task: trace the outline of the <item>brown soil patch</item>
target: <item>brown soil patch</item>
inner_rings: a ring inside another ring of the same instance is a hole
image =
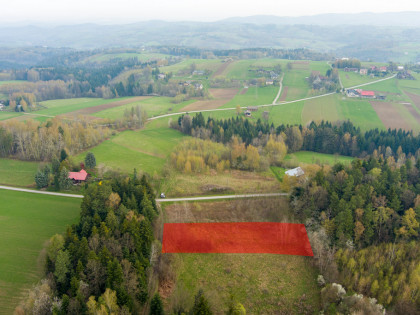
[[[405,106],[412,116],[416,119],[419,124],[420,124],[420,115],[413,106],[416,106],[414,105],[409,104],[405,104]]]
[[[71,112],[61,115],[59,116],[69,116],[90,115],[97,112],[111,108],[112,108],[132,103],[137,101],[141,101],[150,98],[150,96],[137,96],[139,97],[134,97],[127,99],[113,102],[105,104],[87,108],[82,109]]]
[[[296,221],[289,212],[287,198],[277,197],[269,198],[247,199],[239,199],[227,201],[187,203],[176,203],[165,207],[165,222],[169,223],[222,222],[288,222],[292,223]]]
[[[420,95],[415,94],[407,92],[406,93],[413,102],[418,109],[420,109]]]
[[[384,124],[386,128],[397,129],[401,128],[402,129],[411,129],[407,123],[397,110],[392,104],[392,103],[376,101],[369,101],[381,120]]]
[[[248,90],[247,88],[243,88],[240,93],[241,95],[245,94]]]
[[[218,108],[223,105],[229,101],[238,93],[238,89],[209,89],[210,94],[215,98],[211,100],[198,101],[188,105],[181,110],[183,111],[203,110],[210,109],[214,109]]]
[[[214,78],[214,77],[222,75],[225,70],[233,61],[227,61],[223,63],[222,63],[220,67],[219,65],[219,68],[215,71],[211,77]]]
[[[285,101],[287,96],[288,88],[288,86],[284,86],[282,91],[281,96],[278,101]]]

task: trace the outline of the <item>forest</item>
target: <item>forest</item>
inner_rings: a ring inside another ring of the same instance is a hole
[[[290,198],[290,204],[295,214],[304,220],[308,229],[314,231],[319,235],[326,234],[322,242],[335,253],[336,266],[332,261],[326,263],[327,255],[317,258],[319,266],[326,265],[319,270],[326,278],[343,283],[348,289],[377,299],[382,305],[396,309],[400,313],[415,314],[411,311],[418,309],[420,305],[419,283],[420,279],[420,266],[418,241],[420,216],[420,159],[406,159],[403,165],[393,164],[390,157],[386,160],[371,158],[364,160],[356,160],[349,166],[337,164],[330,168],[323,168],[301,185],[294,186]],[[319,240],[312,243],[316,251],[320,248],[316,245]],[[332,253],[324,249],[325,253]]]
[[[86,191],[82,203],[79,223],[68,228],[65,235],[54,235],[49,241],[46,251],[45,279],[33,290],[18,310],[30,314],[75,314],[88,313],[95,314],[103,308],[110,312],[119,314],[138,313],[148,298],[148,281],[146,271],[150,263],[153,234],[152,225],[158,213],[154,197],[154,193],[146,177],[117,178],[99,185],[91,185]]]
[[[259,119],[254,123],[238,115],[229,119],[214,119],[210,117],[206,121],[200,112],[191,119],[184,119],[185,115],[179,117],[177,123],[173,123],[171,127],[178,129],[184,133],[204,139],[210,139],[217,142],[228,143],[233,135],[238,136],[246,145],[258,143],[261,137],[271,134],[281,135],[285,141],[289,153],[304,150],[332,154],[337,154],[363,158],[369,155],[377,157],[382,155],[386,158],[393,156],[395,161],[404,156],[419,155],[420,135],[416,135],[411,131],[398,130],[394,129],[382,130],[374,129],[363,132],[349,121],[341,121],[333,123],[323,121],[319,123],[313,122],[307,127],[301,126],[283,125],[275,126]]]

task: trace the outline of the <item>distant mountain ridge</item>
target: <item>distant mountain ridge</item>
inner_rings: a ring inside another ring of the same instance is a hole
[[[67,47],[76,49],[119,48],[167,45],[192,47],[208,49],[276,48],[285,49],[306,48],[339,56],[355,57],[364,60],[415,62],[420,62],[420,12],[403,12],[376,14],[371,13],[353,14],[332,14],[292,18],[269,16],[236,17],[214,22],[168,22],[156,20],[129,24],[105,25],[90,23],[72,25],[52,26],[38,25],[0,26],[0,47],[28,47],[32,46]]]
[[[344,14],[338,13],[322,14],[310,16],[290,17],[285,16],[263,15],[259,15],[244,17],[234,17],[225,19],[220,21],[226,23],[247,23],[264,25],[265,24],[288,25],[320,25],[324,26],[345,25],[362,25],[385,26],[420,27],[420,12],[395,12],[379,13],[365,12],[363,13]]]

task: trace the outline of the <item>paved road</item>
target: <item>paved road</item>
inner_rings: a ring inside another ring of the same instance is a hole
[[[85,197],[83,195],[71,194],[59,193],[55,192],[41,191],[28,189],[5,186],[1,186],[0,184],[0,189],[10,190],[15,191],[25,192],[32,193],[50,195],[59,196],[75,198],[81,198]]]
[[[174,198],[156,199],[157,202],[173,202],[192,201],[209,200],[228,199],[247,198],[268,197],[287,196],[290,194],[286,193],[268,193],[264,194],[250,194],[234,195],[212,196],[194,197],[178,198]]]

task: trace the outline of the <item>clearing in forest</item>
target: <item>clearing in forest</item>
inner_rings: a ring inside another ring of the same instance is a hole
[[[200,288],[203,289],[215,314],[224,314],[231,295],[244,306],[248,314],[278,314],[313,313],[319,309],[320,301],[320,292],[316,282],[317,272],[312,263],[312,257],[270,254],[230,254],[210,253],[206,254],[190,253],[180,253],[172,254],[162,254],[162,259],[170,262],[170,268],[175,275],[171,278],[163,276],[159,284],[159,292],[166,298],[165,303],[171,311],[177,304],[177,299],[183,291],[185,296],[194,296]],[[177,203],[163,206],[164,223],[215,222],[287,222],[301,223],[294,219],[288,208],[287,198],[275,197],[240,200],[188,203]],[[188,309],[193,303],[193,299],[185,302]]]

